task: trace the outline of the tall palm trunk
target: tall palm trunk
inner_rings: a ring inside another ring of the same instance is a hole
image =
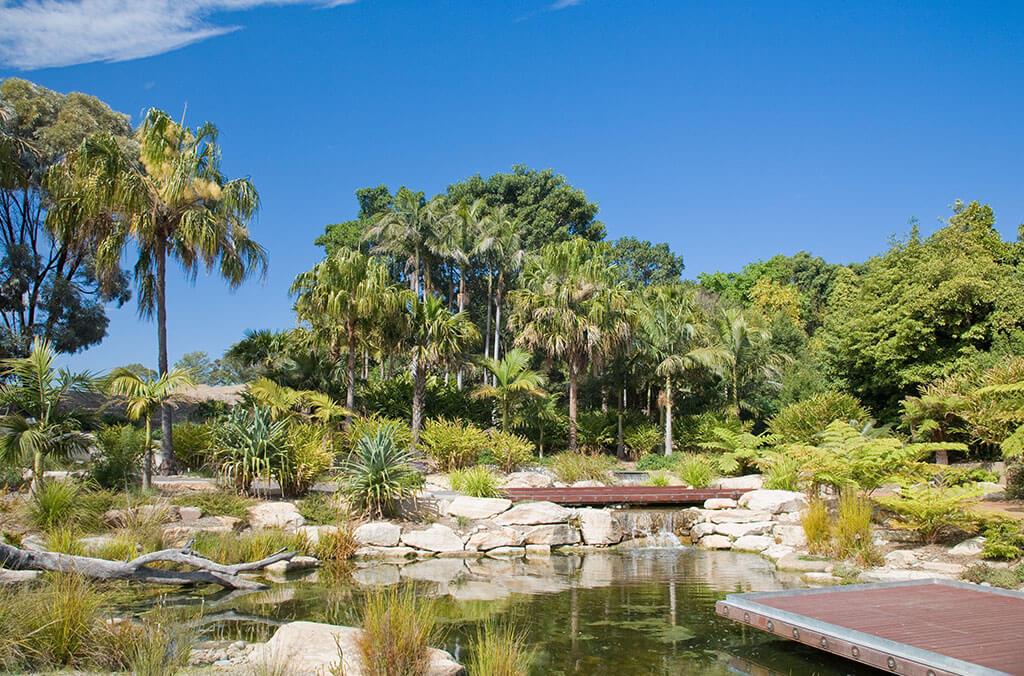
[[[492,285],[493,279],[489,268],[487,271],[488,278],[487,291],[487,310],[485,330],[485,342],[484,357],[488,357],[490,353],[491,327],[492,307],[493,296],[492,295]],[[489,382],[488,371],[484,368],[483,373],[484,383],[487,384]]]
[[[411,429],[412,431],[412,446],[415,448],[418,444],[422,422],[425,393],[425,386],[426,374],[418,355],[414,352],[412,360],[413,392]]]
[[[493,359],[498,360],[499,358],[501,316],[503,295],[504,279],[504,272],[499,272],[495,296],[495,315],[494,338]]]
[[[459,271],[458,312],[463,312],[465,308],[466,298],[465,271],[464,267],[460,266]],[[463,372],[463,368],[460,362],[456,377],[457,390],[462,391]]]
[[[624,385],[619,391],[617,401],[617,459],[624,460],[626,456],[624,440],[624,412],[626,393]]]
[[[167,262],[166,241],[161,235],[156,244],[157,267],[156,282],[156,294],[158,341],[158,374],[163,375],[169,371],[167,336],[166,283],[166,266]],[[173,420],[172,407],[167,402],[161,405],[161,429],[160,470],[163,475],[171,474],[174,470],[172,428]]]
[[[148,412],[145,417],[145,440],[143,460],[142,488],[144,492],[152,489],[153,452],[152,445],[152,416]]]
[[[352,413],[355,405],[356,351],[356,332],[351,320],[346,328],[348,341],[346,406],[349,411],[346,415],[344,425],[346,431],[350,429],[352,422]]]
[[[30,490],[34,492],[41,488],[45,470],[44,463],[44,457],[41,450],[36,450],[33,454],[33,469],[32,480],[30,484]]]
[[[740,399],[738,388],[738,382],[739,378],[738,373],[738,365],[734,365],[731,370],[732,382],[732,389],[733,409],[738,420],[741,416]]]
[[[665,423],[664,428],[665,434],[664,439],[665,455],[668,456],[672,455],[673,449],[672,418],[672,405],[673,401],[672,386],[672,382],[670,377],[666,377],[665,390]]]
[[[569,421],[568,438],[569,450],[575,452],[577,449],[577,419],[578,397],[578,376],[576,364],[569,364],[569,396],[568,409]]]

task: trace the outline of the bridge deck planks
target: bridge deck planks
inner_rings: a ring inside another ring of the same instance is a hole
[[[730,595],[716,605],[717,614],[770,633],[813,646],[894,673],[924,676],[947,674],[1024,674],[1024,594],[945,580],[920,581],[858,585],[809,590],[797,590]]]
[[[508,498],[515,502],[528,501],[548,501],[564,505],[585,505],[589,506],[626,504],[631,505],[696,505],[712,498],[738,499],[748,489],[695,489],[679,487],[622,486],[602,486],[598,487],[528,488],[508,488],[503,491]]]

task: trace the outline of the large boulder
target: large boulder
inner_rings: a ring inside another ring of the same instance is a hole
[[[552,477],[546,474],[540,472],[522,471],[509,474],[506,478],[501,487],[504,488],[545,488],[553,486],[554,481]]]
[[[247,513],[249,525],[255,530],[274,528],[293,531],[305,524],[305,519],[299,512],[294,503],[283,501],[278,502],[260,502],[248,508]]]
[[[984,547],[986,540],[983,536],[978,536],[963,541],[948,550],[948,555],[955,557],[972,557],[980,555]]]
[[[528,545],[543,545],[558,546],[579,544],[581,540],[579,532],[574,528],[565,524],[550,524],[548,525],[540,525],[527,529],[524,533],[524,542]]]
[[[703,507],[707,510],[711,510],[732,509],[737,507],[737,501],[729,498],[712,498],[705,501]]]
[[[730,549],[732,545],[732,541],[727,536],[715,534],[706,536],[700,539],[699,546],[706,549]]]
[[[226,516],[210,516],[186,523],[177,523],[165,526],[162,532],[162,541],[164,546],[170,548],[180,547],[187,543],[190,539],[199,533],[228,534],[241,529],[243,522],[238,518]]]
[[[805,531],[802,525],[792,524],[776,524],[772,530],[772,534],[777,542],[782,545],[793,548],[804,548],[808,545]]]
[[[434,524],[423,530],[406,531],[401,535],[401,543],[407,546],[436,553],[464,551],[465,547],[462,538],[449,527],[439,524]]]
[[[517,547],[524,544],[524,535],[513,528],[503,526],[486,529],[473,534],[468,540],[467,547],[478,551],[487,551],[504,547]]]
[[[690,538],[695,541],[713,533],[714,533],[716,525],[709,522],[701,522],[693,525],[690,530]]]
[[[270,671],[269,667],[279,668],[286,667],[288,673],[311,674],[343,673],[347,676],[362,676],[367,673],[359,646],[362,629],[311,622],[300,621],[286,624],[278,628],[273,637],[267,643],[257,646],[249,655],[248,662],[256,671]],[[429,648],[430,660],[426,673],[430,676],[455,676],[466,672],[449,653],[439,649]]]
[[[331,525],[317,525],[313,526],[302,526],[297,529],[297,533],[306,539],[311,546],[315,546],[319,544],[321,538],[325,536],[332,535],[338,532],[338,527]]]
[[[725,477],[717,479],[711,484],[711,488],[730,490],[755,489],[762,489],[764,482],[762,475],[746,475],[738,477]]]
[[[765,511],[775,514],[797,512],[807,507],[808,502],[806,497],[803,493],[792,491],[763,489],[749,492],[742,495],[739,500],[739,507],[756,511]]]
[[[511,501],[503,498],[478,498],[466,496],[459,496],[446,506],[446,513],[450,516],[471,519],[487,519],[507,511],[511,506]]]
[[[735,538],[751,535],[762,535],[771,532],[773,524],[770,522],[752,522],[750,523],[724,523],[714,524],[714,532],[728,537]]]
[[[572,514],[571,510],[551,502],[539,501],[518,504],[495,518],[494,523],[501,525],[533,525],[566,523]]]
[[[622,540],[623,532],[620,522],[611,511],[602,509],[585,508],[576,510],[575,514],[578,520],[584,544],[595,546],[603,546],[616,544]]]
[[[353,536],[357,543],[364,546],[385,547],[394,547],[398,545],[401,537],[401,529],[398,525],[382,521],[365,523],[355,529]]]
[[[712,511],[708,513],[707,520],[713,523],[739,523],[762,522],[771,521],[771,514],[767,511],[762,511],[746,509],[735,509],[731,510]]]
[[[736,539],[732,544],[733,550],[740,551],[761,552],[767,549],[774,544],[772,538],[762,535],[745,535]]]

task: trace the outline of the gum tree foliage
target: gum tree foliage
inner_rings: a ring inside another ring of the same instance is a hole
[[[957,202],[947,225],[923,239],[915,226],[906,240],[895,242],[885,254],[869,260],[859,271],[845,270],[835,284],[822,337],[821,356],[829,373],[877,413],[894,414],[901,397],[918,393],[922,386],[944,376],[966,370],[994,355],[1019,353],[1024,342],[1024,277],[1020,264],[1021,244],[1004,242],[994,227],[995,215],[987,204]]]
[[[315,240],[316,245],[323,247],[329,255],[339,248],[357,249],[365,253],[369,250],[370,243],[363,240],[364,235],[373,225],[375,217],[393,207],[394,199],[388,187],[383,185],[356,189],[355,194],[359,207],[357,217],[351,220],[327,225],[324,234]]]
[[[628,284],[636,287],[678,283],[684,267],[683,258],[673,252],[666,243],[653,244],[649,241],[630,237],[624,237],[612,242],[611,259]]]
[[[565,178],[549,169],[539,171],[515,164],[510,173],[498,173],[486,178],[476,175],[448,187],[447,195],[451,203],[472,202],[478,198],[484,198],[491,206],[508,205],[510,209],[509,217],[523,223],[523,248],[528,251],[536,251],[546,244],[562,241],[575,237],[596,241],[605,238],[605,227],[596,217],[598,206],[587,199],[583,191],[568,184]]]
[[[58,353],[72,353],[100,342],[106,335],[108,321],[103,304],[111,301],[121,305],[131,297],[124,274],[110,274],[102,285],[97,279],[92,253],[96,244],[87,222],[72,219],[58,223],[47,219],[49,203],[46,181],[47,170],[91,133],[103,132],[123,140],[132,133],[126,116],[109,109],[100,99],[80,93],[61,94],[19,78],[9,78],[0,83],[0,355],[26,355],[33,337],[44,337]]]

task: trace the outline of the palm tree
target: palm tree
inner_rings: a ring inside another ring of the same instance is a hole
[[[131,242],[139,249],[134,274],[139,291],[139,311],[144,318],[156,314],[158,334],[158,373],[168,374],[166,281],[168,257],[176,259],[192,282],[201,266],[209,272],[215,269],[233,287],[238,287],[256,268],[265,274],[267,261],[264,249],[250,237],[248,224],[259,208],[259,195],[249,178],[229,180],[220,172],[221,154],[216,127],[208,122],[193,130],[172,120],[167,113],[152,108],[135,134],[137,144],[125,148],[113,135],[96,135],[86,139],[78,149],[52,171],[48,180],[55,204],[48,217],[55,221],[80,222],[84,213],[99,230],[96,264],[102,275],[120,274],[120,260]],[[171,408],[162,408],[161,460],[165,472],[173,467]]]
[[[499,205],[484,222],[484,228],[476,250],[485,256],[496,275],[489,271],[488,288],[490,297],[491,287],[491,279],[494,278],[493,299],[489,297],[489,302],[493,301],[494,310],[493,359],[500,359],[500,337],[502,308],[508,277],[516,273],[521,266],[525,255],[521,237],[521,225],[511,214],[508,205]]]
[[[579,376],[584,373],[592,360],[601,358],[630,335],[632,310],[629,306],[625,290],[612,274],[607,263],[608,246],[579,239],[544,246],[538,255],[528,260],[523,273],[523,287],[512,293],[513,322],[518,331],[516,343],[527,348],[540,350],[550,358],[562,360],[567,367],[569,386],[569,450],[577,451],[577,421]]]
[[[439,298],[429,295],[423,298],[412,298],[407,305],[407,334],[406,345],[411,355],[411,371],[413,382],[412,421],[413,447],[418,443],[424,407],[427,373],[430,368],[460,358],[473,342],[479,339],[478,330],[465,312],[452,313]]]
[[[653,287],[645,299],[644,308],[639,314],[643,340],[647,351],[655,363],[655,374],[663,379],[665,416],[664,421],[664,455],[671,455],[673,451],[673,410],[674,398],[673,385],[675,380],[695,368],[712,368],[728,359],[726,352],[718,345],[706,346],[699,344],[696,317],[692,294],[687,293],[680,285]]]
[[[176,368],[152,378],[124,369],[118,369],[111,373],[108,379],[107,391],[112,396],[123,398],[126,408],[126,413],[129,419],[136,421],[143,418],[145,427],[145,438],[142,485],[143,490],[150,490],[152,486],[153,455],[152,450],[152,415],[159,410],[164,410],[180,398],[184,389],[194,386],[192,375],[186,370]]]
[[[72,410],[65,408],[67,396],[73,393],[92,390],[94,381],[90,375],[54,368],[55,354],[48,340],[35,338],[28,357],[12,358],[0,360],[0,405],[8,412],[0,418],[0,460],[5,464],[18,463],[30,458],[32,465],[32,489],[38,488],[43,478],[46,460],[50,458],[67,458],[77,452],[86,452],[92,438],[80,430],[80,422]]]
[[[393,207],[381,213],[373,225],[365,234],[363,240],[374,243],[374,249],[404,259],[406,271],[409,275],[410,289],[419,297],[430,293],[429,246],[432,241],[436,218],[436,214],[424,200],[423,195],[402,187],[395,196]],[[424,278],[421,287],[421,274]]]
[[[741,394],[748,379],[756,375],[775,381],[779,378],[781,366],[790,358],[771,346],[772,332],[760,319],[737,308],[728,308],[722,310],[713,327],[716,334],[715,348],[719,351],[721,362],[725,367],[727,380],[726,387],[734,415],[739,418],[744,404]]]
[[[526,399],[545,396],[544,377],[529,368],[531,357],[530,353],[519,349],[513,349],[505,354],[500,360],[489,358],[483,359],[481,363],[493,376],[494,384],[484,384],[474,389],[473,396],[477,398],[494,398],[499,411],[502,431],[508,431],[517,405]]]
[[[359,342],[367,338],[381,313],[400,309],[399,295],[392,292],[387,268],[380,262],[354,250],[340,248],[333,254],[296,278],[290,292],[298,295],[295,308],[298,317],[310,323],[316,335],[322,338],[332,358],[337,359],[343,347],[346,354],[346,372],[347,380],[346,403],[349,413],[345,421],[345,428],[350,427],[355,403],[356,357]]]
[[[454,205],[444,223],[444,250],[446,257],[450,259],[458,272],[458,290],[456,303],[457,311],[465,311],[468,303],[467,286],[467,275],[473,260],[473,256],[477,253],[488,214],[488,205],[485,199],[479,198],[472,202],[462,201]],[[463,370],[459,368],[456,377],[457,388],[461,390],[462,386]]]

